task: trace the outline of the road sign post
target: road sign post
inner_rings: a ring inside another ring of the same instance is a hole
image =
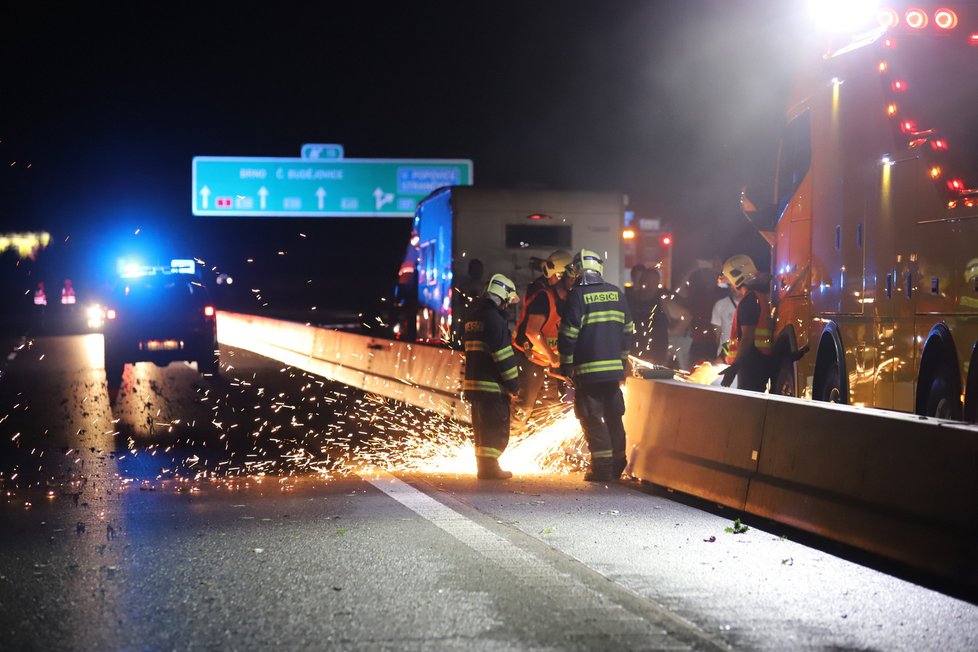
[[[419,201],[433,190],[447,185],[469,185],[473,184],[472,161],[451,159],[348,159],[326,160],[291,158],[221,157],[194,157],[192,170],[193,184],[192,213],[199,216],[366,217],[412,217]]]

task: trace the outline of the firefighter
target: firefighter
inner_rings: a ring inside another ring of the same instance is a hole
[[[752,259],[740,253],[728,259],[723,266],[723,274],[740,295],[731,330],[731,340],[728,346],[729,367],[720,372],[723,377],[721,384],[726,387],[730,386],[736,377],[738,388],[763,392],[776,371],[775,357],[772,352],[772,322],[769,280],[766,276],[759,273]]]
[[[547,377],[552,375],[554,381],[559,381],[559,355],[557,351],[557,341],[561,310],[569,289],[565,274],[567,266],[572,262],[572,255],[564,250],[556,250],[542,263],[542,276],[528,286],[513,341],[521,377],[521,392],[518,400],[514,426],[519,433],[529,422],[546,383],[553,392],[543,391],[549,397],[541,407],[546,409],[550,399],[560,400],[553,382],[547,383]]]
[[[519,388],[518,370],[512,346],[506,312],[510,305],[519,301],[515,284],[503,274],[495,274],[490,280],[486,292],[473,304],[464,325],[465,374],[463,386],[463,398],[470,403],[477,465],[478,479],[506,479],[512,477],[512,473],[501,469],[497,461],[508,445],[510,430],[510,401],[517,395]]]
[[[590,451],[591,467],[584,477],[585,481],[608,481],[620,478],[626,466],[625,433],[622,418],[625,408],[621,385],[629,368],[628,356],[634,333],[634,325],[623,291],[603,280],[603,261],[597,253],[583,249],[575,255],[569,271],[577,280],[569,294],[561,322],[558,343],[562,373],[572,379],[575,389],[575,412],[581,424]]]

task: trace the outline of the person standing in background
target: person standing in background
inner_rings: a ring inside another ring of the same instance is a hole
[[[662,304],[659,269],[654,268],[644,270],[627,295],[627,301],[635,326],[632,354],[644,361],[667,367],[669,360],[669,319]]]
[[[772,347],[772,333],[773,323],[770,304],[770,277],[759,273],[751,258],[742,254],[731,257],[724,263],[723,272],[727,279],[737,290],[741,298],[738,304],[732,325],[731,352],[733,359],[729,366],[720,372],[723,386],[730,386],[736,378],[739,389],[764,392],[776,371]]]
[[[710,322],[713,327],[717,340],[715,358],[724,363],[723,356],[724,346],[731,337],[731,330],[736,309],[740,299],[740,295],[730,284],[724,275],[720,274],[717,280],[717,286],[725,290],[728,294],[715,302],[712,310]]]

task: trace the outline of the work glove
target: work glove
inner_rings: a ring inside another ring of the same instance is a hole
[[[547,370],[547,375],[553,378],[566,382],[571,380],[561,372],[559,368],[551,368]]]
[[[798,360],[802,358],[805,354],[809,352],[810,348],[808,344],[802,347],[802,348],[795,352],[790,354],[790,357],[793,362]]]
[[[572,386],[574,385],[573,371],[573,367],[570,365],[560,365],[560,374],[565,378],[567,383]]]
[[[726,387],[730,387],[736,377],[738,369],[738,364],[732,364],[718,373],[723,377],[721,382],[721,386]]]

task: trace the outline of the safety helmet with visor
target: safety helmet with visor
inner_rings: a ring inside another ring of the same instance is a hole
[[[586,249],[582,249],[576,253],[567,271],[573,276],[578,277],[586,271],[593,271],[599,275],[603,275],[603,260],[596,252]]]
[[[515,285],[509,278],[502,274],[495,274],[490,279],[487,289],[487,293],[497,297],[504,303],[516,303],[520,300]]]

